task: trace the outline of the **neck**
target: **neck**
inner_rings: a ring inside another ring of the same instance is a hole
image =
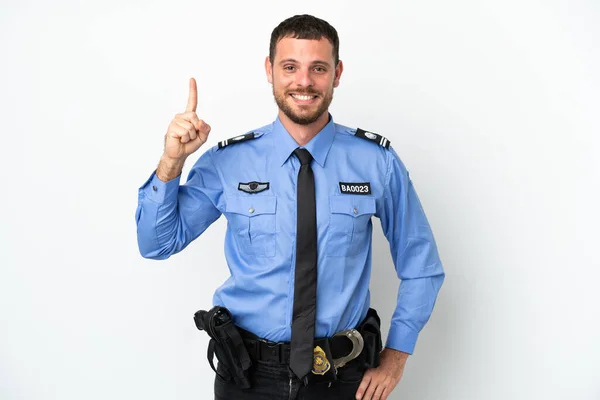
[[[304,125],[298,124],[290,120],[280,109],[279,114],[279,118],[282,124],[287,131],[298,144],[300,146],[304,146],[324,128],[329,121],[329,114],[326,110],[317,120],[310,124]]]

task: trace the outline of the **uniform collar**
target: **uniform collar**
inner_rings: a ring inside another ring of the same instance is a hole
[[[318,134],[307,143],[304,148],[309,151],[315,161],[322,167],[324,166],[327,156],[332,144],[335,134],[335,128],[332,116],[329,113],[329,121]],[[275,135],[275,140],[274,147],[278,164],[281,166],[285,163],[294,150],[299,147],[297,142],[293,138],[287,131],[280,121],[279,117],[273,122],[273,132]]]

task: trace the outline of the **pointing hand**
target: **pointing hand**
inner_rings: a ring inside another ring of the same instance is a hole
[[[164,155],[171,159],[184,160],[191,154],[200,148],[206,141],[211,129],[209,125],[202,120],[199,119],[196,113],[197,102],[198,98],[196,82],[194,78],[190,78],[189,85],[189,94],[187,106],[185,112],[180,114],[176,114],[169,126],[165,138],[165,142]]]

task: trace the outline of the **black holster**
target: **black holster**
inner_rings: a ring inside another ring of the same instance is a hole
[[[359,331],[363,337],[365,352],[365,366],[368,368],[374,368],[380,366],[380,353],[383,349],[380,329],[380,319],[375,309],[371,308],[368,311],[367,315],[359,327]]]
[[[249,370],[252,364],[251,360],[242,338],[237,328],[234,324],[230,312],[224,307],[216,306],[208,311],[200,310],[195,313],[194,320],[196,325],[199,330],[204,330],[210,337],[207,353],[208,360],[211,367],[215,372],[225,380],[229,380],[229,376],[223,376],[217,372],[213,362],[215,354],[218,360],[226,369],[238,386],[246,389],[252,387],[249,377]]]

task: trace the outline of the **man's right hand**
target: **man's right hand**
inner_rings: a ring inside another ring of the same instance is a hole
[[[169,126],[165,138],[164,156],[174,160],[180,160],[184,161],[189,155],[193,153],[205,143],[210,132],[210,126],[198,118],[196,111],[198,95],[196,82],[194,78],[190,78],[189,85],[189,94],[187,106],[185,112],[180,114],[176,114]]]
[[[165,136],[164,151],[157,169],[157,174],[158,178],[165,182],[177,177],[181,173],[184,162],[188,156],[200,148],[206,141],[211,129],[208,124],[198,118],[196,111],[198,95],[196,82],[194,78],[190,78],[188,103],[185,112],[180,114],[176,114],[169,126]]]

